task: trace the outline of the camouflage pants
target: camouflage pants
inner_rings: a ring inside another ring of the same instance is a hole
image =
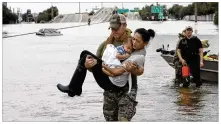
[[[104,91],[103,112],[104,116],[107,122],[108,121],[130,121],[135,114],[136,112],[136,106],[138,102],[136,101],[137,89],[131,89],[131,91],[129,95],[127,92],[124,91],[118,92]]]
[[[182,63],[178,61],[176,61],[174,62],[175,68],[175,77],[176,75],[175,80],[177,82],[181,82],[182,80]]]

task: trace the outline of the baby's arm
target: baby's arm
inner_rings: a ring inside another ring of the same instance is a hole
[[[128,58],[129,58],[130,55],[127,53],[122,55],[119,53],[117,53],[116,58],[120,60],[124,60]]]

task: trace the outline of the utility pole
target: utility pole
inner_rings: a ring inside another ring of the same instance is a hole
[[[123,8],[123,1],[122,3],[122,10]]]
[[[197,2],[195,2],[195,22],[197,22]]]
[[[101,2],[101,8],[103,8],[103,2]]]
[[[80,13],[80,1],[79,3],[79,15]]]
[[[50,19],[53,19],[54,14],[53,10],[53,6],[51,2],[51,14],[52,18]]]

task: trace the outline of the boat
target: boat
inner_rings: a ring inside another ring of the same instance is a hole
[[[201,79],[203,81],[209,82],[212,83],[218,83],[218,60],[214,60],[210,59],[211,60],[205,60],[204,58],[203,62],[204,60],[204,66],[200,69]],[[161,50],[163,49],[159,50],[158,48],[157,52],[161,52],[161,56],[170,66],[174,68],[174,62],[173,64],[175,50],[168,51],[166,50]]]
[[[63,34],[59,33],[61,32],[56,29],[48,28],[46,29],[40,29],[36,34],[36,35],[45,36],[59,36]]]

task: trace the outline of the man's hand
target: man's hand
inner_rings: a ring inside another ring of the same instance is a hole
[[[126,62],[125,65],[126,70],[129,72],[131,72],[137,69],[138,66],[137,65],[135,62]]]
[[[183,59],[180,60],[183,66],[186,66],[187,64],[185,60]]]
[[[126,53],[125,55],[125,59],[130,57],[130,54]]]
[[[200,67],[203,67],[204,65],[203,61],[200,62]]]
[[[89,55],[87,55],[85,62],[85,68],[89,69],[93,67],[93,66],[97,64],[97,60],[92,57]]]

